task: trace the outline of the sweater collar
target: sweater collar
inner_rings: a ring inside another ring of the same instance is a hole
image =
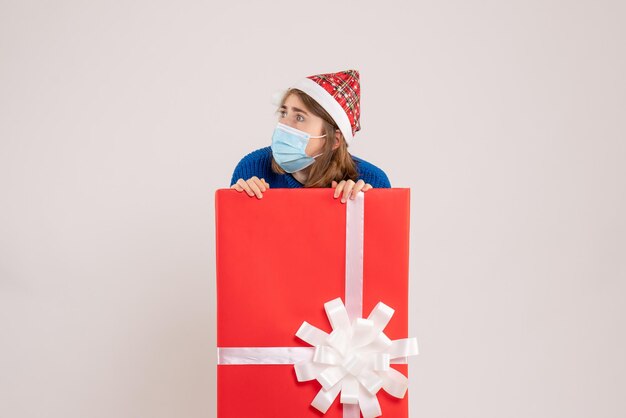
[[[284,176],[285,179],[291,188],[302,188],[304,185],[297,180],[296,180],[291,173],[285,173]]]

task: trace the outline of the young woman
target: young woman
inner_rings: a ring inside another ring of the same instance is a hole
[[[364,192],[374,187],[383,188],[391,187],[388,177],[381,169],[370,163],[349,153],[348,146],[352,143],[355,133],[360,130],[360,91],[359,74],[357,70],[349,70],[336,73],[313,75],[300,80],[285,91],[278,105],[278,123],[273,133],[271,145],[254,151],[242,158],[236,167],[231,179],[232,189],[260,198],[271,185],[275,188],[330,187],[335,188],[334,199],[342,195],[341,203],[345,203],[349,197],[354,199],[360,190]]]

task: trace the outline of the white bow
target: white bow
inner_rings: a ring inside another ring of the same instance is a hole
[[[297,380],[301,382],[316,379],[323,386],[310,404],[323,413],[327,411],[341,391],[340,402],[344,404],[358,404],[364,418],[380,417],[382,413],[376,394],[381,388],[394,397],[403,398],[408,386],[408,379],[401,373],[390,367],[392,360],[418,354],[417,338],[390,340],[383,332],[395,311],[380,301],[366,319],[357,317],[351,325],[345,306],[339,297],[324,304],[325,309],[333,331],[329,334],[309,324],[305,320],[295,335],[315,348],[313,359],[301,361],[294,364]]]

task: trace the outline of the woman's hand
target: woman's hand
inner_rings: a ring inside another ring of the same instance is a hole
[[[259,179],[257,176],[254,176],[247,180],[240,178],[237,182],[231,186],[231,189],[235,189],[239,192],[245,191],[251,197],[256,195],[259,199],[263,197],[262,193],[269,189],[270,187],[269,183],[265,182],[264,178]]]
[[[334,198],[336,198],[343,193],[343,196],[340,203],[345,203],[348,198],[355,199],[359,191],[365,192],[373,188],[370,183],[365,183],[364,180],[360,179],[356,183],[352,180],[343,180],[338,183],[336,181],[332,181],[331,187],[335,189]]]

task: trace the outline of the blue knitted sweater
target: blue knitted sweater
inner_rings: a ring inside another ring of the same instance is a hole
[[[272,158],[271,145],[251,152],[242,158],[237,165],[231,178],[230,186],[235,184],[239,178],[247,180],[253,176],[260,178],[264,178],[271,188],[302,188],[303,184],[298,181],[291,173],[279,174],[272,171],[271,166]],[[390,188],[391,184],[386,174],[378,167],[364,160],[352,155],[357,167],[358,176],[357,180],[362,179],[367,183],[371,184],[373,188]]]

